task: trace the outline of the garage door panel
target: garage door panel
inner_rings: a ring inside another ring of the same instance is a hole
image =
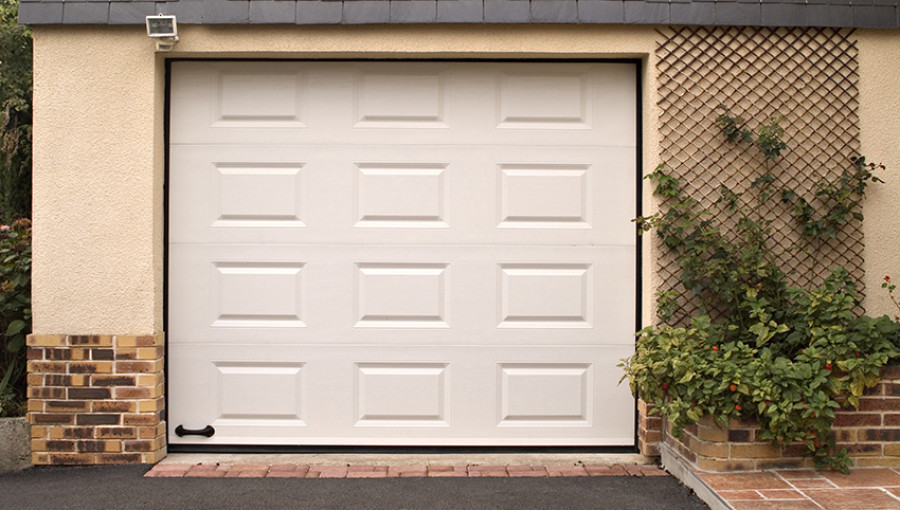
[[[257,444],[398,444],[488,445],[557,445],[576,444],[621,445],[633,443],[633,402],[627,387],[617,386],[618,373],[612,360],[627,356],[631,347],[556,346],[531,349],[527,354],[518,349],[487,346],[477,348],[474,356],[445,347],[423,346],[345,346],[273,346],[247,357],[246,346],[178,346],[173,346],[171,355],[195,361],[194,373],[172,368],[171,385],[200,379],[197,390],[170,410],[177,415],[186,413],[185,406],[201,410],[191,422],[170,424],[171,443],[223,444],[251,442]],[[174,436],[175,426],[199,429],[211,424],[217,431],[212,438]],[[311,381],[328,384],[351,397],[339,403],[322,397]],[[224,395],[235,393],[244,397],[237,401]]]
[[[558,247],[534,248],[445,247],[438,251],[426,247],[359,247],[348,253],[344,246],[235,246],[199,245],[170,247],[170,256],[181,261],[170,268],[170,329],[179,332],[169,342],[202,342],[319,343],[325,338],[334,343],[395,343],[412,342],[469,344],[546,343],[548,337],[564,335],[566,342],[592,344],[633,344],[633,322],[620,320],[633,310],[635,295],[633,283],[635,247]],[[630,268],[630,271],[606,271],[605,267]]]
[[[632,218],[636,212],[636,93],[634,64],[450,62],[231,62],[173,62],[171,76],[168,247],[169,426],[199,429],[212,424],[217,432],[212,438],[170,436],[173,444],[519,445],[631,445],[634,440],[634,402],[615,364],[633,351],[637,244]]]
[[[400,149],[371,146],[352,147],[218,146],[174,146],[170,151],[179,171],[170,174],[173,195],[169,213],[181,220],[170,223],[170,240],[174,243],[318,243],[377,242],[381,244],[549,244],[634,245],[635,178],[632,171],[635,163],[635,149],[500,147],[485,148],[404,146]]]
[[[635,146],[635,102],[634,67],[628,64],[608,64],[601,66],[555,64],[473,63],[421,63],[413,68],[406,63],[223,62],[203,64],[175,62],[173,66],[172,86],[180,92],[173,100],[171,141],[181,144],[237,143],[282,144],[330,144],[337,138],[347,143],[406,144],[442,144],[449,139],[471,146],[516,143],[526,145],[600,145],[614,147]],[[258,128],[259,134],[248,137],[247,128]]]

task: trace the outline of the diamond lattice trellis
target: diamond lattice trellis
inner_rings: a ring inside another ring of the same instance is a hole
[[[664,30],[657,48],[661,137],[660,155],[670,172],[686,181],[690,195],[709,205],[716,200],[721,183],[737,191],[745,190],[764,169],[763,158],[755,151],[742,150],[726,141],[715,123],[719,105],[727,105],[732,115],[741,115],[753,130],[773,116],[782,117],[788,151],[771,172],[776,179],[776,188],[788,187],[812,200],[817,183],[853,167],[850,158],[859,154],[857,46],[852,31],[831,29],[743,28],[729,27],[685,27]],[[793,285],[807,286],[819,284],[832,268],[843,266],[854,277],[863,293],[863,236],[861,222],[852,221],[838,238],[814,249],[804,250],[798,227],[780,200],[769,200],[767,212],[773,220],[773,244],[783,268],[789,271]],[[679,269],[677,261],[662,255],[656,265],[665,289],[678,289]]]

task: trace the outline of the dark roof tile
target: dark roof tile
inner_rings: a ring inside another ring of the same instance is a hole
[[[203,22],[203,0],[177,0],[165,2],[157,2],[157,8],[159,13],[172,14],[176,15],[178,23],[190,24]]]
[[[847,23],[851,18],[851,7],[848,5],[825,5],[817,4],[817,5],[807,5],[807,21],[810,26],[839,26],[843,23]]]
[[[296,9],[295,3],[283,0],[253,0],[249,2],[249,19],[250,23],[259,23],[263,24],[280,23],[295,23]]]
[[[528,0],[484,0],[484,21],[496,23],[526,23],[530,21],[530,6]]]
[[[62,23],[63,19],[63,3],[36,2],[29,2],[25,3],[20,3],[18,11],[20,23],[34,23],[57,24]]]
[[[813,26],[883,28],[900,28],[900,0],[176,0],[155,2],[146,0],[20,0],[19,21],[26,24],[142,24],[146,15],[154,13],[175,14],[180,24],[242,24],[251,23],[314,24],[455,23],[566,23],[731,25],[744,26]]]
[[[892,6],[858,5],[852,5],[851,7],[853,26],[863,28],[896,28],[896,20],[897,18],[896,7]]]
[[[62,22],[66,24],[107,24],[109,21],[109,3],[105,2],[74,2],[70,1],[63,4],[63,17]]]
[[[669,17],[669,3],[656,3],[637,1],[625,1],[625,23],[628,24],[632,23],[637,24],[663,24],[668,23]]]
[[[733,3],[717,2],[716,7],[716,24],[721,25],[735,25],[739,26],[752,25],[759,25],[761,21],[761,8],[760,4],[743,3]]]
[[[531,20],[535,22],[564,23],[573,23],[578,21],[578,10],[576,0],[532,0],[530,8]]]
[[[343,6],[341,2],[337,1],[309,0],[308,1],[296,2],[296,24],[337,24],[341,22],[343,17]]]
[[[579,21],[585,23],[599,23],[620,24],[624,23],[625,18],[624,11],[624,2],[620,0],[580,0],[578,3],[578,11]]]
[[[156,2],[140,1],[129,2],[119,1],[115,1],[109,3],[109,24],[144,24],[146,16],[156,14]]]
[[[246,0],[230,0],[226,1],[208,1],[204,2],[202,13],[203,23],[228,24],[245,24],[250,22],[250,17],[249,10],[250,2]]]
[[[436,10],[436,21],[439,23],[480,23],[484,21],[484,5],[483,0],[438,0]]]
[[[763,3],[761,6],[761,24],[764,26],[785,26],[790,27],[803,26],[807,26],[807,11],[806,6],[794,3]]]
[[[436,19],[436,0],[403,0],[401,1],[390,1],[390,21],[393,23],[433,23]]]
[[[715,23],[716,17],[716,4],[709,2],[691,2],[689,3],[672,3],[670,6],[670,21],[673,24],[688,25],[710,25]]]
[[[352,24],[370,24],[375,23],[382,24],[390,22],[390,2],[381,0],[351,0],[343,2],[343,23]]]

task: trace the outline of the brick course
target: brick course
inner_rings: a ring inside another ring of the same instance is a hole
[[[699,423],[685,428],[681,440],[672,436],[670,424],[663,430],[661,418],[659,430],[667,446],[695,470],[717,472],[815,467],[812,458],[803,455],[804,445],[794,444],[779,448],[758,438],[759,427],[756,421],[732,421],[727,428],[718,427],[709,415]],[[846,448],[855,467],[900,467],[900,367],[886,367],[882,382],[868,391],[860,400],[860,409],[844,408],[836,411],[836,418],[832,429],[838,448]],[[653,443],[657,430],[652,428],[646,414],[652,407],[639,400],[639,443],[642,454],[649,455],[658,452],[658,442]]]
[[[159,334],[140,336],[108,335],[30,335],[27,340],[28,350],[28,418],[32,425],[32,462],[36,465],[76,465],[89,464],[156,463],[166,455],[164,415],[165,411],[163,365],[164,337]]]
[[[651,415],[650,411],[655,405],[649,404],[638,398],[638,449],[641,454],[652,457],[660,455],[658,445],[662,438],[662,418],[658,415]]]

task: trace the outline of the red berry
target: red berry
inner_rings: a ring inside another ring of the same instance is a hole
[[[696,402],[693,402],[691,405],[691,407],[696,407],[697,403],[696,405]]]
[[[669,389],[669,384],[667,382],[663,382],[662,384],[662,388],[665,392],[666,391]]]
[[[733,384],[732,383],[729,387],[730,391],[735,392],[737,389],[737,385]]]
[[[737,411],[741,411],[742,409],[742,408],[738,403],[737,405],[736,403],[735,408]]]
[[[858,351],[855,352],[855,357],[858,358],[860,357],[860,352]]]
[[[830,371],[832,370],[832,363],[826,363],[825,368]]]
[[[719,350],[718,346],[712,346],[712,350],[717,351]]]
[[[884,281],[886,282],[890,282],[890,276],[885,275],[887,276],[884,277]]]
[[[766,406],[768,406],[772,403],[768,400],[766,400],[765,403]]]
[[[816,416],[818,415],[814,412],[810,415],[814,418],[818,417]]]

